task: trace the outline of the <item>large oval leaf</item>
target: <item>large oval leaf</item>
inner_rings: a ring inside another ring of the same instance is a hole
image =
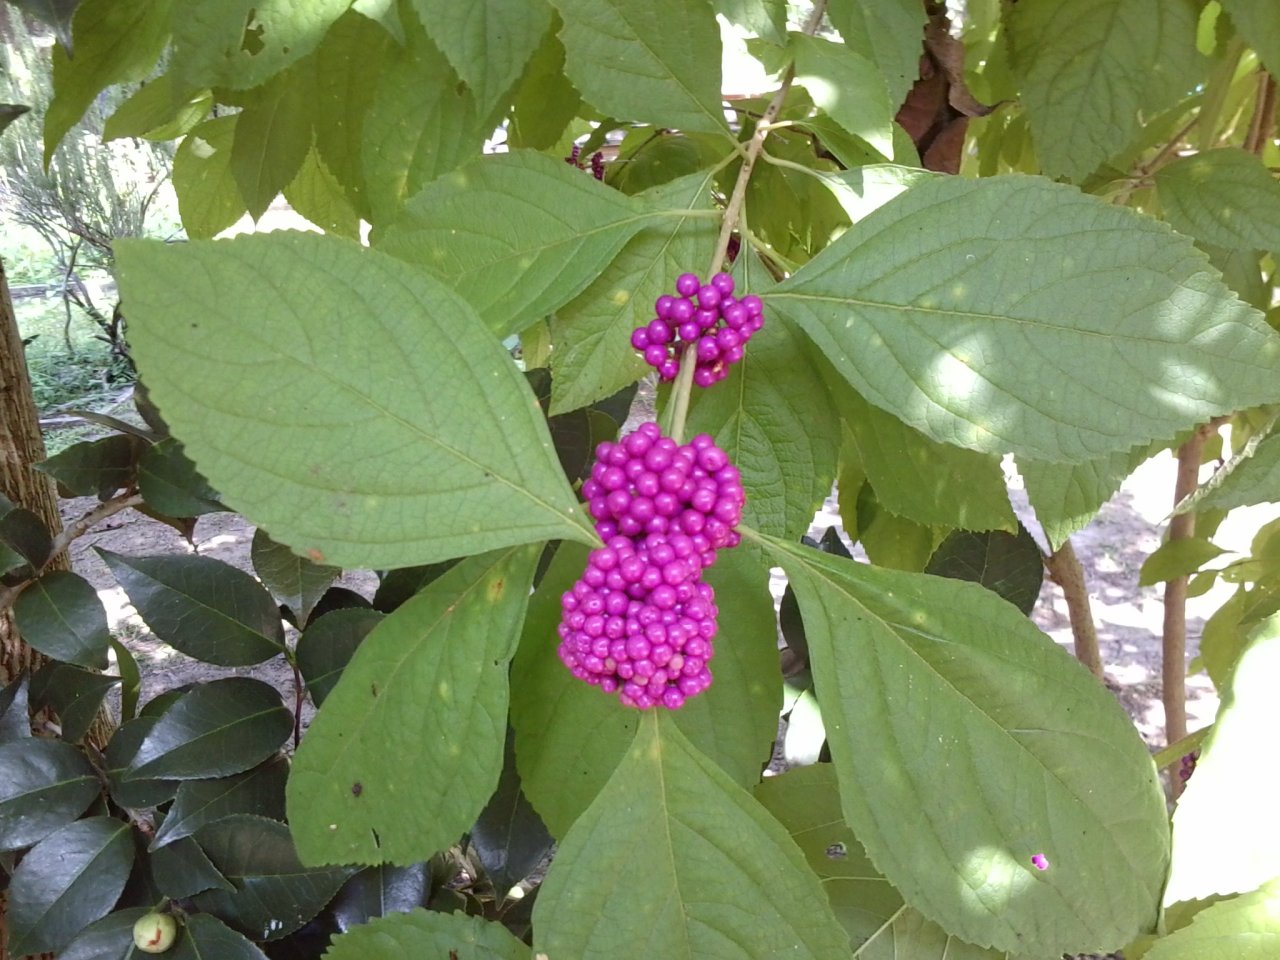
[[[451,960],[528,960],[531,951],[500,924],[478,918],[419,909],[408,913],[394,914],[355,928],[334,940],[325,955],[325,960],[400,960],[407,957],[447,957]]]
[[[594,541],[594,534],[560,470],[541,412],[508,355],[458,298],[424,272],[348,241],[326,236],[275,233],[215,243],[162,244],[122,243],[118,250],[122,295],[130,300],[130,340],[153,397],[200,469],[233,507],[306,557],[343,566],[394,567],[425,563],[555,536]]]
[[[185,781],[179,786],[171,806],[150,845],[152,850],[192,834],[204,826],[235,814],[250,814],[282,821],[285,813],[284,792],[290,763],[284,756],[274,756],[266,762],[243,773],[224,778]]]
[[[335,686],[355,651],[374,627],[384,619],[384,615],[375,610],[364,608],[345,608],[332,611],[310,622],[298,640],[295,648],[297,664],[313,702],[318,709]]]
[[[105,610],[94,588],[82,577],[69,571],[58,570],[46,574],[28,585],[19,596],[13,607],[15,622],[22,637],[30,646],[54,659],[87,667],[102,669],[107,666],[107,651],[111,637]]]
[[[299,623],[305,623],[316,603],[341,572],[340,568],[318,564],[307,558],[299,556],[287,547],[272,540],[263,529],[257,529],[253,536],[250,555],[254,571],[277,600],[292,609]]]
[[[236,676],[203,684],[180,697],[160,718],[147,733],[132,760],[127,779],[199,779],[231,775],[249,769],[274,753],[292,730],[293,719],[276,690],[262,681]]]
[[[79,749],[61,741],[41,738],[25,738],[0,747],[0,850],[17,850],[35,843],[77,818],[99,793],[100,783],[94,771]]]
[[[817,879],[783,827],[684,737],[665,710],[644,714],[634,743],[602,792],[564,838],[534,908],[535,950],[551,957],[663,958],[667,960],[775,960],[780,956],[826,960],[846,952],[848,940],[831,913]]]
[[[1146,960],[1270,960],[1280,954],[1280,880],[1274,880],[1260,889],[1239,897],[1212,904],[1197,914],[1190,925],[1176,931],[1156,943],[1146,955]]]
[[[269,594],[248,574],[224,562],[200,555],[169,555],[133,558],[98,549],[99,553],[145,623],[159,639],[194,658],[221,666],[241,666],[259,663],[283,652],[283,632],[278,609]]]
[[[975,584],[876,568],[765,537],[770,550],[787,572],[800,604],[845,817],[879,869],[914,907],[946,930],[972,943],[1017,952],[1114,949],[1154,924],[1168,857],[1168,829],[1162,790],[1148,752],[1116,700],[1069,656],[1011,606]],[[1035,869],[1031,857],[1047,856],[1048,869]]]
[[[508,701],[507,674],[522,623],[540,547],[529,545],[474,557],[460,563],[392,613],[367,635],[312,723],[299,749],[288,783],[288,813],[301,858],[308,863],[409,863],[424,860],[456,840],[473,822],[496,788],[501,771]]]
[[[11,877],[8,894],[9,951],[16,957],[59,950],[74,939],[85,926],[105,915],[115,903],[127,880],[135,856],[130,827],[126,822],[108,817],[94,817],[71,823],[38,843],[25,856]]]
[[[1040,178],[1009,176],[973,181],[948,177],[922,182],[863,220],[764,298],[809,333],[843,375],[864,397],[936,440],[991,453],[1013,452],[1051,461],[1079,462],[1168,435],[1214,415],[1280,399],[1275,370],[1280,357],[1280,337],[1226,288],[1201,252],[1154,220]]]
[[[1234,250],[1280,249],[1280,186],[1259,157],[1240,149],[1229,148],[1208,151],[1179,159],[1155,171],[1155,179],[1165,217],[1176,229],[1205,243]]]

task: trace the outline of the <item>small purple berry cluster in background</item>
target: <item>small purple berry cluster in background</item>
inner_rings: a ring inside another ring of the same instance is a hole
[[[688,348],[696,352],[694,383],[706,388],[727,376],[729,366],[742,359],[746,342],[763,326],[763,304],[759,297],[750,294],[738,300],[734,298],[734,280],[726,273],[716,273],[705,286],[696,274],[686,273],[677,278],[676,296],[662,295],[655,302],[655,318],[632,332],[631,343],[658,372],[663,381],[673,380],[677,375],[683,351]]]
[[[593,176],[596,180],[603,181],[605,172],[603,152],[597,151],[590,156],[590,169]],[[565,162],[580,169],[586,169],[581,161],[581,146],[575,143],[571,150],[571,155],[564,158]]]
[[[1199,750],[1195,750],[1181,757],[1179,766],[1178,777],[1184,783],[1189,780],[1194,773],[1196,768],[1199,755]]]
[[[591,552],[585,574],[562,597],[559,655],[573,675],[610,693],[617,692],[623,705],[646,709],[660,704],[674,710],[709,686],[712,678],[708,665],[713,654],[718,612],[711,586],[701,581],[702,571],[715,562],[717,549],[735,546],[741,538],[733,528],[740,522],[745,496],[738,471],[708,435],[700,434],[683,446],[662,435],[656,423],[645,423],[615,443],[600,443],[591,478],[582,487],[605,547]]]

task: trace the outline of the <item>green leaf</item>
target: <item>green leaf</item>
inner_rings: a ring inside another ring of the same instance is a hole
[[[313,145],[292,182],[283,189],[284,196],[294,210],[324,232],[354,239],[360,239],[360,217],[348,201],[342,186],[329,170]]]
[[[1153,925],[1169,850],[1163,795],[1150,756],[1118,703],[1084,670],[1015,609],[973,584],[874,568],[769,538],[766,546],[786,571],[800,603],[833,758],[836,765],[844,814],[876,865],[910,905],[952,933],[974,943],[1017,952],[1111,949]],[[1045,854],[1050,869],[1036,870],[1030,858]]]
[[[564,21],[559,34],[566,51],[566,74],[585,99],[604,114],[690,131],[719,132],[726,128],[721,101],[721,42],[713,11],[706,0],[659,0],[638,4],[620,0],[552,0]]]
[[[272,540],[262,528],[255,531],[251,546],[251,561],[255,572],[279,602],[287,606],[305,623],[315,605],[330,585],[341,573],[340,568],[319,564],[295,554],[287,547]]]
[[[309,623],[298,640],[296,651],[298,666],[313,701],[318,708],[332,691],[354,653],[367,636],[385,617],[381,612],[367,609],[339,609],[326,614]]]
[[[1263,63],[1273,74],[1280,71],[1280,24],[1276,20],[1274,7],[1266,0],[1222,0],[1222,7],[1230,17],[1238,32],[1258,54]]]
[[[924,6],[911,0],[833,0],[828,6],[828,16],[841,34],[846,46],[876,64],[887,87],[891,107],[895,111],[903,102],[920,73],[920,58],[923,52],[924,32],[927,16]]]
[[[206,914],[187,916],[182,936],[167,960],[267,960],[267,956],[252,943],[214,917]]]
[[[508,731],[501,775],[497,788],[470,830],[468,843],[492,884],[497,901],[501,903],[509,891],[532,873],[553,848],[554,841],[536,812],[524,796],[515,763],[512,733]]]
[[[181,444],[173,438],[167,438],[148,448],[139,461],[137,471],[138,488],[147,506],[161,514],[170,517],[192,517],[225,509],[217,494],[186,456]]]
[[[413,5],[431,37],[466,84],[474,92],[480,114],[485,115],[501,104],[503,96],[508,93],[551,25],[551,11],[543,0],[495,0],[482,4],[459,4],[441,0],[413,0]]]
[[[163,141],[178,139],[186,134],[208,115],[213,99],[210,90],[184,91],[176,90],[171,75],[165,74],[142,85],[106,119],[102,136],[104,142],[127,137],[134,137]]]
[[[217,869],[194,838],[186,837],[149,853],[150,865],[157,889],[166,897],[177,900],[186,899],[209,890],[234,891],[234,886]]]
[[[184,695],[162,715],[144,739],[132,761],[128,777],[135,780],[161,778],[183,780],[225,776],[249,769],[273,754],[292,729],[292,717],[282,703],[279,693],[266,683],[246,677],[234,677],[203,683]]]
[[[691,407],[686,434],[709,432],[741,472],[744,487],[749,491],[743,520],[754,529],[789,538],[798,537],[809,528],[815,511],[829,494],[835,477],[840,431],[833,404],[819,372],[806,355],[803,339],[784,319],[774,316],[753,336],[743,360],[731,368],[728,378],[715,389],[700,391]]]
[[[363,642],[303,739],[288,783],[289,818],[303,860],[313,863],[410,863],[424,859],[456,840],[473,822],[499,781],[508,697],[507,672],[523,618],[540,546],[528,545],[474,557],[460,563],[382,621]]]
[[[1009,26],[1014,64],[1042,168],[1047,175],[1080,181],[1100,164],[1129,145],[1141,129],[1142,117],[1165,109],[1185,96],[1198,79],[1199,59],[1195,51],[1197,8],[1188,0],[1065,0],[1052,4],[1026,4],[1013,11]]]
[[[403,568],[387,571],[382,575],[371,602],[373,609],[383,613],[391,613],[428,584],[439,578],[458,562],[456,559],[435,564]]]
[[[37,469],[54,478],[74,496],[98,496],[105,500],[118,490],[131,485],[134,481],[138,459],[146,447],[135,438],[120,433],[98,440],[78,443],[37,465]]]
[[[144,740],[160,719],[157,714],[141,716],[121,724],[112,735],[105,750],[106,771],[111,799],[123,808],[142,809],[159,806],[173,799],[180,784],[174,780],[133,780],[128,778],[133,761]],[[179,691],[172,696],[173,701],[182,695]],[[156,701],[148,704],[149,709]]]
[[[552,337],[555,347],[551,354],[552,386],[551,413],[559,414],[590,404],[639,379],[649,369],[630,343],[631,330],[652,320],[656,297],[674,290],[675,278],[703,258],[705,249],[714,242],[716,224],[710,220],[673,217],[642,227],[586,289],[551,317]],[[641,197],[655,209],[711,210],[712,174],[705,173],[686,176],[646,192]]]
[[[143,0],[137,3],[120,4],[112,0],[85,0],[76,10],[73,20],[74,58],[60,46],[52,51],[54,96],[45,115],[43,138],[46,169],[59,144],[101,92],[113,84],[143,80],[150,72],[168,41],[172,6],[171,0]]]
[[[373,222],[382,225],[392,221],[408,199],[417,194],[424,185],[480,153],[494,126],[469,87],[463,85],[445,57],[415,23],[409,33],[409,46],[385,62],[365,121],[362,159]],[[483,19],[489,6],[450,5],[460,17]]]
[[[714,5],[718,13],[731,23],[742,27],[759,37],[780,44],[786,42],[787,6],[785,0],[714,0]]]
[[[214,889],[200,894],[194,899],[201,909],[217,916],[234,929],[256,940],[275,940],[290,934],[318,914],[356,868],[350,867],[319,869],[305,867],[298,859],[287,825],[266,818],[239,814],[208,824],[195,837],[220,873],[234,885],[234,891]]]
[[[101,670],[107,667],[107,652],[111,637],[105,610],[95,588],[78,575],[69,571],[57,570],[46,574],[27,585],[13,605],[14,620],[22,639],[35,649],[55,659]]]
[[[564,75],[565,51],[556,33],[560,24],[558,16],[553,14],[553,26],[542,39],[541,44],[534,52],[514,93],[508,132],[511,147],[547,150],[555,145],[576,113],[580,102],[578,92]]]
[[[27,565],[37,569],[43,566],[52,554],[52,539],[43,521],[30,510],[16,507],[0,495],[0,572],[6,572]]]
[[[4,103],[0,103],[0,133],[3,133],[12,122],[30,111],[30,107],[24,105]]]
[[[1280,674],[1280,617],[1272,617],[1260,626],[1227,680],[1220,712],[1173,816],[1173,853],[1169,879],[1163,900],[1166,905],[1223,894],[1250,891],[1276,876],[1280,857],[1280,834],[1265,790],[1259,790],[1259,758],[1268,755],[1267,735],[1280,721],[1280,706],[1274,693]]]
[[[309,61],[276,75],[260,87],[248,93],[238,116],[230,159],[230,169],[251,215],[255,220],[261,217],[279,193],[293,181],[310,149],[312,140],[312,121],[313,83]]]
[[[28,677],[24,673],[0,690],[0,745],[27,739],[31,737],[31,726],[28,702]]]
[[[133,863],[134,851],[129,824],[109,817],[93,817],[71,823],[41,841],[25,855],[10,879],[7,909],[9,949],[13,956],[60,951],[87,925],[108,913],[123,889]]]
[[[453,960],[529,960],[530,950],[500,924],[457,913],[449,914],[418,909],[408,913],[394,914],[355,928],[334,939],[324,956],[325,960],[401,960],[406,957],[444,957],[451,953]]]
[[[141,677],[137,662],[129,648],[113,635],[108,642],[116,662],[116,667],[121,679],[121,721],[125,722],[136,716],[141,687]]]
[[[332,24],[351,6],[351,0],[311,0],[307,3],[265,2],[258,0],[187,0],[173,22],[173,63],[177,76],[189,87],[225,87],[239,91],[259,86],[316,48]]]
[[[13,4],[33,17],[53,27],[59,44],[68,51],[73,48],[71,32],[73,15],[82,0],[13,0]]]
[[[1038,546],[1029,532],[1020,526],[1016,534],[1000,531],[973,532],[968,530],[955,530],[938,546],[925,569],[927,574],[978,583],[1010,603],[1029,616],[1037,602],[1045,576],[1044,562]]]
[[[276,233],[211,244],[117,243],[123,296],[130,298],[130,342],[153,395],[199,467],[232,506],[306,557],[345,566],[401,567],[551,537],[596,538],[559,467],[541,414],[509,356],[456,297],[421,271],[348,241],[322,236]],[[251,350],[257,375],[246,376],[245,350]],[[309,344],[318,338],[329,346],[315,355]],[[460,413],[487,410],[478,420]]]
[[[635,741],[602,792],[563,839],[534,907],[535,950],[551,957],[717,958],[837,957],[847,949],[847,938],[825,903],[819,882],[782,826],[683,736],[665,710],[643,714]]]
[[[147,626],[158,638],[190,656],[219,666],[242,666],[263,662],[283,652],[283,635],[278,608],[266,590],[248,574],[224,562],[200,555],[166,555],[151,557],[128,557],[97,549]]]
[[[830,173],[814,171],[820,180],[833,194],[852,222],[857,222],[918,183],[935,178],[938,174],[918,168],[886,163],[875,163]]]
[[[571,300],[599,275],[621,249],[652,217],[640,201],[624,196],[558,159],[527,150],[478,158],[427,185],[409,202],[400,218],[376,241],[379,250],[433,271],[467,300],[493,332],[505,338]]]
[[[0,850],[18,850],[36,843],[78,818],[99,794],[100,784],[94,771],[79,749],[61,741],[42,738],[24,738],[0,747]]]
[[[417,907],[426,905],[430,897],[433,879],[430,862],[420,862],[406,867],[398,867],[382,864],[364,869],[350,878],[336,896],[329,908],[339,931],[345,933],[374,919],[396,913],[406,913]]]
[[[1276,400],[1275,368],[1280,338],[1223,286],[1200,252],[1153,220],[1043,179],[1009,175],[976,181],[948,177],[921,183],[862,221],[765,297],[767,305],[802,326],[842,374],[865,398],[935,440],[990,453],[1013,452],[1039,459],[1080,462],[1171,434],[1209,416]]]
[[[132,907],[113,912],[91,924],[79,933],[73,941],[59,953],[59,960],[136,960],[142,960],[134,950],[133,925],[150,911],[150,907]]]
[[[881,931],[854,954],[854,960],[900,960],[905,957],[914,960],[1006,960],[1012,956],[1004,951],[983,948],[963,941],[950,934],[915,910],[904,905],[892,917]]]
[[[219,779],[185,781],[179,787],[173,803],[149,846],[152,850],[193,834],[204,826],[235,814],[249,814],[282,821],[285,814],[284,791],[289,769],[288,759],[276,755],[264,763],[241,774]]]
[[[1250,442],[1205,484],[1197,494],[1180,505],[1176,512],[1181,513],[1191,510],[1230,509],[1241,506],[1280,501],[1280,433],[1274,433]]]
[[[1156,943],[1146,955],[1144,960],[1268,960],[1280,952],[1280,881],[1273,881],[1246,895],[1213,904],[1196,914],[1190,925],[1174,932]]]
[[[1179,159],[1157,170],[1155,178],[1164,215],[1174,228],[1203,242],[1232,250],[1252,252],[1259,249],[1280,250],[1280,185],[1259,158],[1238,148],[1225,148],[1207,151]]]
[[[89,730],[107,693],[121,679],[51,660],[43,666],[31,677],[30,698],[33,707],[48,707],[59,717],[62,739],[71,742],[79,741]]]
[[[228,115],[207,120],[190,131],[176,150],[173,165],[173,185],[178,197],[179,210],[184,228],[191,239],[209,239],[235,223],[248,211],[231,169],[231,156],[239,115]]]
[[[1188,575],[1200,569],[1203,565],[1226,552],[1206,539],[1193,537],[1165,542],[1144,561],[1139,573],[1138,586],[1149,586]]]
[[[1098,509],[1119,490],[1125,478],[1147,459],[1149,451],[1145,445],[1129,451],[1119,451],[1076,464],[1054,463],[1019,457],[1017,461],[1018,470],[1023,478],[1029,501],[1052,549],[1058,550],[1069,536],[1087,525],[1097,513]]]
[[[797,33],[790,38],[795,58],[795,80],[809,92],[815,104],[847,131],[861,138],[885,157],[894,158],[892,125],[896,107],[891,103],[888,89],[877,64],[860,53],[856,48],[829,40]]]
[[[554,837],[563,839],[576,818],[591,804],[632,742],[638,723],[638,712],[622,706],[616,699],[574,678],[559,658],[556,628],[562,614],[560,598],[586,568],[588,552],[582,545],[562,542],[530,603],[521,640],[511,671],[511,724],[515,731],[516,758],[524,792]]]

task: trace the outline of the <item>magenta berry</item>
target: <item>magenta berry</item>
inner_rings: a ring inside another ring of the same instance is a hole
[[[676,280],[676,296],[665,294],[657,298],[654,305],[655,318],[632,333],[632,345],[657,372],[663,381],[670,381],[678,375],[681,356],[691,347],[696,351],[694,383],[705,388],[725,378],[729,366],[742,358],[744,345],[763,323],[763,304],[758,296],[748,295],[740,299],[734,299],[734,281],[730,275],[721,271],[704,284],[696,274],[683,273]],[[717,346],[714,355],[704,341]]]

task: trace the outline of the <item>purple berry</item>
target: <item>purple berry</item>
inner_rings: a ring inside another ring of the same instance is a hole
[[[635,349],[643,352],[649,345],[649,339],[647,329],[643,327],[633,330],[631,335],[630,342]]]
[[[685,273],[678,277],[676,283],[676,289],[679,294],[684,297],[690,297],[697,293],[701,286],[701,281],[697,275],[690,273]]]
[[[724,272],[719,272],[712,277],[710,283],[724,296],[730,296],[734,291],[735,286],[733,278],[728,274]]]
[[[715,286],[709,285],[701,287],[697,292],[697,297],[699,306],[704,309],[715,309],[720,306],[721,298],[721,293]]]

